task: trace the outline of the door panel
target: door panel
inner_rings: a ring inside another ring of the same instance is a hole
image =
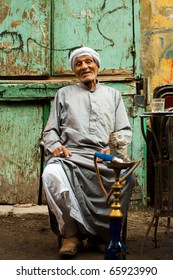
[[[54,2],[54,27],[53,31],[54,37],[54,53],[53,58],[54,68],[54,74],[59,74],[70,73],[71,70],[69,66],[68,59],[69,52],[74,48],[82,45],[91,47],[98,51],[101,57],[101,65],[100,72],[103,74],[121,74],[126,75],[133,74],[133,56],[132,52],[133,40],[133,19],[132,2],[128,0],[114,1],[110,0],[106,1],[99,0],[95,1],[89,0],[85,1],[75,0],[74,1],[66,0],[62,1],[58,0]]]
[[[40,140],[43,127],[43,106],[37,102],[19,102],[15,101],[11,102],[0,102],[0,141],[1,145],[0,162],[0,203],[10,204],[21,203],[37,203],[40,175],[40,153],[39,140]]]
[[[50,14],[51,8],[50,1],[42,0],[19,1],[17,0],[0,0],[1,9],[0,10],[0,59],[1,63],[0,74],[2,76],[12,76],[41,75],[46,75],[50,74]]]

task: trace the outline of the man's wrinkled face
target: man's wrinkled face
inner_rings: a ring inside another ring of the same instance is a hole
[[[94,60],[91,56],[85,55],[84,56],[80,56],[75,59],[74,68],[74,72],[76,76],[80,81],[80,82],[87,83],[92,81],[96,78],[98,71],[98,67]]]

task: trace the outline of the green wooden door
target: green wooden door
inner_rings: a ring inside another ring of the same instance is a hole
[[[58,0],[54,2],[54,21],[53,28],[54,40],[53,44],[54,48],[53,58],[53,68],[54,74],[62,74],[71,72],[68,61],[69,51],[79,46],[89,46],[98,51],[101,57],[101,66],[100,70],[101,74],[133,75],[134,71],[134,57],[133,53],[134,43],[133,8],[132,1],[128,0],[115,1],[91,0],[86,1],[74,0],[75,1],[67,0],[64,1]]]
[[[1,146],[0,159],[0,203],[3,204],[30,203],[38,204],[41,179],[42,163],[42,150],[40,145],[40,141],[42,137],[42,132],[49,114],[50,102],[56,89],[55,87],[47,89],[47,86],[42,84],[37,85],[35,84],[7,84],[0,85],[0,142]]]
[[[0,76],[26,76],[31,75],[35,76],[40,75],[50,75],[50,24],[51,20],[50,16],[51,10],[51,1],[43,0],[17,1],[19,0],[0,0],[0,59],[1,63],[0,72]]]
[[[0,199],[1,203],[11,204],[16,203],[37,203],[36,199],[38,196],[38,191],[40,172],[40,151],[38,142],[41,137],[42,129],[43,106],[37,102],[20,102],[12,101],[10,102],[0,102],[0,141],[1,145],[0,162]]]
[[[101,57],[101,67],[98,77],[99,81],[121,90],[133,131],[133,140],[130,150],[132,159],[144,159],[144,144],[140,131],[140,117],[145,105],[141,102],[136,102],[139,92],[136,91],[136,83],[140,78],[140,31],[139,6],[140,0],[121,0],[117,1],[107,0],[62,0],[36,0],[22,1],[0,0],[0,59],[1,63],[0,74],[0,142],[3,148],[0,160],[0,203],[23,203],[32,202],[37,203],[41,169],[41,160],[39,140],[49,112],[49,100],[53,98],[58,88],[74,82],[74,75],[71,70],[68,61],[69,54],[72,49],[82,45],[91,47],[97,50]],[[137,194],[141,193],[143,202],[146,197],[146,185],[144,172],[145,168],[145,159],[136,170],[137,183],[135,190]],[[13,87],[14,79],[19,79]]]

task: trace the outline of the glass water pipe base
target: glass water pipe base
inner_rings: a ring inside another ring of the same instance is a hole
[[[107,260],[125,260],[126,258],[126,249],[124,244],[120,241],[116,242],[110,241],[110,243],[108,247],[105,252],[105,255],[104,259]]]

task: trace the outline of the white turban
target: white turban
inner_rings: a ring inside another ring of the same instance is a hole
[[[75,59],[80,56],[87,55],[93,57],[94,60],[98,67],[100,67],[100,59],[99,55],[94,49],[87,47],[82,47],[77,49],[72,52],[69,59],[70,65],[73,71],[74,71],[74,67]]]

